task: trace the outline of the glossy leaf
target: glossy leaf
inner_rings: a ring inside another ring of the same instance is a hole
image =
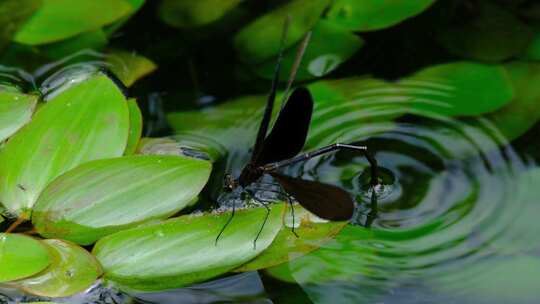
[[[0,199],[9,212],[28,219],[32,207],[38,196],[48,183],[61,174],[80,164],[91,160],[119,156],[123,154],[127,141],[129,125],[128,111],[125,98],[115,84],[106,75],[98,74],[83,82],[72,86],[54,97],[41,107],[33,117],[32,121],[15,134],[0,152]]]
[[[208,24],[217,20],[224,16],[228,12],[239,4],[240,4],[241,0],[200,0],[196,1],[186,0],[163,0],[159,8],[159,15],[164,22],[171,26],[179,28],[189,28],[201,26]]]
[[[212,163],[217,161],[220,157],[220,152],[216,151],[211,148],[212,144],[204,145],[204,139],[196,138],[192,141],[169,137],[152,138],[148,138],[142,138],[137,148],[137,153],[147,155],[171,155],[191,157],[211,161]]]
[[[9,43],[18,30],[26,21],[41,5],[41,0],[4,0],[0,2],[0,51],[2,51]]]
[[[413,109],[451,116],[472,116],[495,111],[511,101],[514,96],[513,88],[503,67],[499,65],[487,65],[462,61],[432,66],[424,69],[399,82],[399,89],[405,95],[411,96]]]
[[[17,287],[28,293],[44,297],[67,297],[82,292],[91,286],[98,278],[102,273],[101,267],[93,255],[84,249],[74,244],[60,240],[49,239],[42,241],[48,246],[51,257],[51,265],[44,271],[32,277],[17,281],[12,284]]]
[[[156,64],[150,60],[133,52],[119,51],[114,51],[108,56],[107,60],[110,65],[111,71],[128,87],[132,86],[135,82],[156,70],[157,68]]]
[[[216,245],[216,237],[229,218],[230,213],[183,216],[169,220],[161,224],[122,231],[100,240],[94,248],[93,252],[104,267],[106,277],[128,289],[151,291],[181,287],[212,278],[227,272],[254,258],[268,247],[281,229],[284,205],[272,205],[270,214],[255,247],[253,243],[265,217],[266,209],[260,208],[238,210]]]
[[[321,20],[315,26],[309,43],[298,71],[296,79],[300,81],[321,77],[333,71],[344,62],[349,59],[352,55],[362,47],[363,43],[362,39],[346,30],[340,28],[327,21]],[[296,52],[301,43],[300,41],[297,45],[291,48],[285,53],[282,66],[280,79],[286,81],[294,63],[296,56]],[[272,79],[275,68],[275,60],[271,60],[255,68],[257,74],[268,79]]]
[[[34,95],[29,95],[21,93],[5,91],[0,90],[0,141],[3,141],[12,135],[23,126],[30,121],[37,102],[38,97]]]
[[[129,135],[127,145],[124,154],[129,155],[133,154],[136,150],[142,135],[143,121],[142,113],[141,112],[136,99],[128,99],[129,118],[130,122]]]
[[[41,194],[35,206],[32,220],[38,232],[47,238],[61,238],[85,245],[91,244],[100,238],[117,231],[132,227],[144,222],[168,217],[185,207],[199,194],[208,179],[211,169],[211,163],[193,158],[170,156],[127,156],[119,158],[99,160],[83,164],[55,179]]]
[[[285,224],[273,242],[269,247],[253,260],[236,269],[237,272],[253,271],[278,265],[302,256],[320,247],[320,245],[326,242],[337,234],[348,222],[330,222],[321,220],[298,205],[294,205],[294,223],[295,231],[298,235],[298,237],[292,232],[293,222],[293,218],[290,210],[286,212]]]
[[[234,44],[238,52],[240,58],[244,61],[255,64],[261,63],[277,55],[279,51],[281,36],[285,20],[289,15],[291,21],[289,26],[285,48],[289,48],[301,39],[303,35],[311,29],[316,24],[324,10],[330,2],[329,0],[294,0],[260,17],[245,27],[237,33],[234,39]]]
[[[108,42],[108,39],[103,30],[99,29],[94,31],[89,31],[68,39],[40,46],[43,51],[48,57],[56,59],[61,59],[73,54],[79,51],[87,49],[99,50],[106,46]]]
[[[75,2],[68,0],[42,0],[43,3],[39,10],[27,21],[17,33],[14,39],[15,41],[23,44],[36,45],[53,42],[69,38],[88,31],[96,30],[103,26],[111,23],[128,14],[132,9],[131,5],[124,0],[79,0]]]
[[[353,0],[335,0],[326,15],[328,20],[349,30],[358,31],[372,31],[381,29],[395,25],[409,18],[416,16],[433,4],[436,0],[395,0],[391,1],[371,0],[365,0],[361,1]]]
[[[513,57],[522,53],[532,41],[533,34],[530,28],[507,10],[489,1],[480,1],[476,4],[475,13],[468,20],[461,17],[450,25],[438,31],[436,35],[439,42],[451,53],[465,58],[478,60],[491,61],[500,61]]]
[[[46,246],[34,239],[25,235],[0,233],[0,282],[3,282],[15,280],[31,276],[45,269],[50,263],[50,257]]]

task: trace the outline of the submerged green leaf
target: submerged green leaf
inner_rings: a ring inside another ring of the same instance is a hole
[[[34,239],[25,235],[15,234],[0,233],[0,282],[5,282],[24,278],[35,274],[45,269],[50,263],[50,257],[46,246]]]
[[[0,90],[0,142],[5,140],[12,135],[23,126],[30,121],[37,102],[38,97],[34,95],[30,95],[21,93]]]
[[[313,29],[313,33],[297,73],[296,80],[306,80],[321,77],[333,71],[340,65],[351,57],[357,51],[362,47],[363,43],[362,39],[346,30],[338,27],[327,21],[322,20],[317,23]],[[301,41],[297,45],[289,49],[284,55],[280,78],[286,80],[295,61],[297,48],[300,47]],[[275,68],[275,60],[270,60],[263,64],[255,68],[257,74],[268,79],[272,79]]]
[[[271,206],[271,211],[254,248],[254,240],[264,221],[266,209],[260,208],[238,210],[216,245],[216,237],[230,217],[230,213],[198,215],[189,215],[169,220],[161,224],[122,231],[104,238],[97,243],[93,252],[104,267],[106,277],[126,288],[147,291],[175,288],[203,281],[225,273],[256,257],[270,245],[282,227],[283,204]]]
[[[504,66],[514,90],[514,97],[510,103],[495,112],[491,113],[486,116],[509,141],[513,140],[524,134],[528,130],[535,125],[540,118],[540,83],[540,63],[526,62],[511,62]]]
[[[138,105],[136,99],[130,99],[126,102],[128,102],[129,116],[130,124],[129,135],[127,145],[124,154],[129,155],[133,154],[136,150],[138,145],[141,138],[143,126],[143,119],[142,114]]]
[[[85,245],[91,244],[102,237],[123,229],[132,227],[147,221],[168,217],[187,206],[200,192],[208,180],[212,165],[208,162],[193,158],[170,156],[137,155],[111,159],[99,160],[83,164],[55,179],[43,192],[35,205],[32,220],[38,232],[48,238],[61,238]]]
[[[77,52],[83,50],[88,49],[99,50],[106,46],[108,39],[103,30],[100,29],[96,30],[83,33],[71,38],[57,42],[41,45],[40,47],[47,56],[51,58],[58,59],[64,58]]]
[[[0,51],[2,51],[8,44],[19,29],[34,12],[40,8],[42,0],[4,0],[0,2]]]
[[[530,28],[510,12],[494,3],[489,1],[478,1],[475,5],[479,6],[475,10],[476,13],[468,20],[461,17],[442,29],[440,29],[436,35],[439,42],[451,53],[465,58],[488,61],[499,61],[507,59],[520,54],[528,47],[532,40],[533,34]]]
[[[514,92],[505,69],[500,65],[489,65],[463,61],[432,66],[419,71],[399,82],[399,88],[403,94],[412,97],[412,107],[417,110],[452,116],[470,116],[493,112],[511,101],[514,96]]]
[[[392,26],[417,15],[429,7],[436,0],[395,0],[391,1],[375,0],[335,0],[325,17],[330,21],[347,29],[355,31],[372,31],[381,29]]]
[[[232,9],[236,7],[243,0],[199,0],[195,1],[189,0],[163,0],[159,8],[159,14],[162,20],[169,25],[180,28],[191,28],[206,25],[219,19]]]
[[[238,52],[241,59],[252,64],[259,64],[275,56],[279,53],[280,42],[283,25],[287,17],[290,16],[290,24],[288,29],[287,38],[284,47],[289,48],[301,39],[303,35],[311,29],[318,21],[323,11],[329,4],[331,0],[294,0],[256,19],[237,33],[234,39],[234,44]]]
[[[136,81],[151,73],[157,69],[156,64],[150,60],[133,52],[119,51],[113,51],[107,58],[108,63],[111,65],[110,68],[113,73],[128,87],[132,86]]]
[[[132,6],[124,0],[79,0],[75,1],[69,0],[42,0],[43,4],[39,9],[22,27],[17,33],[14,39],[17,42],[24,44],[36,45],[54,42],[75,36],[84,32],[96,30],[103,26],[111,23],[126,15],[132,10]]]
[[[44,271],[32,277],[11,283],[26,292],[36,295],[46,297],[67,297],[83,291],[92,285],[102,273],[101,267],[93,255],[84,249],[74,244],[65,241],[49,239],[42,241],[48,245],[50,254],[52,258],[50,266]]]
[[[31,121],[12,137],[0,152],[0,200],[9,212],[29,219],[32,207],[38,196],[48,183],[64,172],[80,164],[91,160],[119,156],[123,154],[127,142],[129,125],[128,110],[125,97],[115,84],[106,75],[98,74],[84,82],[74,85],[55,96],[38,110]]]

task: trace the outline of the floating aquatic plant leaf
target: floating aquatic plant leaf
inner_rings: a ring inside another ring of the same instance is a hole
[[[114,83],[106,76],[99,73],[86,81],[73,85],[52,98],[35,113],[32,120],[14,135],[0,152],[0,200],[10,212],[28,219],[32,207],[38,196],[48,183],[64,172],[80,164],[91,160],[119,156],[123,154],[127,142],[129,125],[128,110],[125,97]]]
[[[50,263],[50,257],[46,246],[39,242],[39,241],[25,235],[15,234],[0,233],[0,282],[3,282],[15,280],[31,276],[45,269]]]
[[[32,277],[13,282],[12,285],[17,287],[28,293],[44,297],[67,297],[83,291],[90,287],[102,273],[101,267],[95,257],[87,251],[79,246],[65,241],[50,239],[42,241],[48,245],[51,258],[51,265],[44,271]]]
[[[61,41],[43,45],[40,46],[40,49],[49,57],[55,59],[61,59],[73,54],[79,51],[87,49],[98,50],[102,49],[108,43],[108,39],[103,30],[100,29],[92,31],[86,32],[71,38]]]
[[[300,40],[304,34],[310,30],[318,21],[323,11],[331,1],[328,0],[294,0],[260,17],[245,27],[237,33],[234,39],[234,44],[241,59],[252,64],[259,64],[277,55],[279,51],[282,28],[287,16],[291,16],[291,21],[289,26],[285,48],[290,47]]]
[[[121,51],[114,51],[108,56],[107,60],[110,65],[111,71],[128,87],[132,86],[136,81],[151,73],[156,70],[157,66],[150,60],[133,52]]]
[[[100,238],[120,230],[132,227],[146,221],[168,217],[185,207],[198,195],[208,180],[212,165],[208,162],[193,158],[170,156],[137,155],[87,162],[64,174],[50,183],[40,196],[34,207],[34,213],[32,219],[37,231],[42,235],[49,238],[61,238],[85,245],[91,244]]]
[[[426,68],[400,81],[398,89],[405,95],[411,97],[412,107],[417,110],[452,116],[471,116],[493,112],[511,101],[514,96],[512,85],[504,68],[500,65],[489,65],[464,61],[437,65]]]
[[[253,260],[234,270],[238,272],[253,271],[274,266],[302,256],[320,247],[320,245],[326,242],[338,233],[348,222],[330,222],[319,219],[298,205],[294,205],[295,232],[300,236],[296,237],[291,230],[293,223],[293,219],[291,213],[287,212],[285,216],[285,224],[275,239],[269,247]]]
[[[445,47],[450,53],[466,58],[487,61],[501,61],[519,55],[526,49],[533,39],[533,33],[530,28],[510,12],[489,1],[478,1],[475,5],[479,5],[475,10],[476,13],[471,16],[469,20],[460,17],[455,20],[449,25],[439,30],[436,36],[441,45]]]
[[[514,97],[510,103],[495,112],[491,113],[486,116],[509,141],[513,140],[524,134],[528,130],[535,125],[540,118],[540,107],[538,106],[540,102],[540,63],[528,62],[511,62],[504,66],[514,90]]]
[[[40,0],[4,0],[0,2],[0,52],[9,43],[17,31],[35,11],[39,9],[42,1]]]
[[[204,144],[204,140],[200,138],[195,138],[193,141],[189,140],[182,140],[177,138],[165,137],[159,138],[142,138],[137,148],[137,154],[154,155],[171,155],[191,157],[207,160],[211,161],[213,163],[219,159],[221,155],[220,152],[211,149],[212,144]]]
[[[104,267],[106,277],[126,288],[145,291],[171,289],[203,281],[225,273],[254,258],[268,247],[282,227],[283,204],[271,206],[271,212],[255,247],[253,242],[265,218],[266,209],[258,208],[239,210],[220,238],[217,244],[215,243],[217,235],[230,216],[229,212],[218,214],[209,214],[197,216],[184,216],[166,221],[160,224],[122,231],[101,239],[94,248],[93,252]]]
[[[145,3],[145,0],[125,0],[131,5],[131,9],[129,13],[125,16],[116,21],[110,25],[107,26],[103,28],[104,31],[106,35],[110,37],[114,32],[124,25],[124,23],[130,19],[135,13],[137,13]]]
[[[296,79],[299,80],[306,80],[321,77],[333,71],[340,65],[351,57],[357,51],[362,47],[363,43],[361,38],[348,31],[338,27],[327,21],[320,20],[313,29],[313,33],[299,68]],[[286,82],[295,60],[298,45],[289,49],[284,55],[280,78]],[[270,60],[265,63],[255,68],[257,74],[268,79],[272,79],[275,68],[275,60]]]
[[[126,102],[128,102],[129,116],[130,124],[129,135],[127,145],[124,154],[129,155],[133,154],[136,150],[142,135],[143,121],[142,113],[141,112],[136,99],[130,99]]]
[[[396,0],[392,1],[370,0],[356,1],[358,0],[335,0],[325,17],[330,21],[347,29],[355,31],[372,31],[381,29],[392,26],[417,15],[429,7],[436,0]]]
[[[84,32],[96,30],[103,26],[111,23],[128,14],[132,10],[132,6],[124,0],[80,0],[76,1],[68,0],[42,0],[42,5],[34,14],[20,29],[15,36],[14,40],[19,43],[33,45],[49,43],[72,37]]]
[[[34,95],[23,94],[23,93],[0,90],[0,142],[5,140],[12,135],[23,126],[30,121],[32,115],[36,105],[38,97]]]
[[[159,15],[164,22],[171,26],[179,28],[189,28],[201,26],[208,24],[217,20],[224,16],[228,12],[240,4],[241,0],[200,0],[196,1],[186,0],[163,0],[159,8]]]

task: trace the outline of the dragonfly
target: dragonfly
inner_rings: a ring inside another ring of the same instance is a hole
[[[270,175],[283,189],[290,205],[293,216],[293,233],[298,237],[294,230],[294,213],[293,202],[297,202],[308,211],[323,219],[333,221],[344,221],[352,218],[355,204],[350,194],[344,190],[336,186],[289,176],[279,173],[280,169],[326,154],[341,150],[352,150],[361,153],[368,161],[370,165],[370,182],[372,186],[377,186],[377,161],[368,151],[366,146],[337,143],[308,152],[302,153],[307,137],[313,111],[314,104],[313,99],[308,89],[304,87],[296,87],[288,98],[284,101],[273,126],[269,131],[276,95],[283,55],[283,46],[285,42],[289,19],[286,19],[282,33],[280,50],[270,90],[249,162],[243,168],[239,176],[235,178],[230,174],[224,175],[224,192],[233,192],[239,187],[253,199],[257,201],[267,209],[266,217],[254,241],[254,247],[270,212],[268,201],[258,198],[247,190],[249,186],[260,181],[264,175]],[[301,43],[294,62],[284,95],[285,99],[291,86],[310,37],[309,31]],[[236,207],[233,200],[231,215],[228,220],[216,238],[216,244],[222,234],[233,219]]]

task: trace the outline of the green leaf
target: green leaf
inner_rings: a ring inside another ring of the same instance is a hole
[[[461,17],[437,32],[436,37],[442,46],[443,46],[451,53],[465,58],[485,61],[496,62],[510,58],[520,54],[526,49],[533,39],[533,34],[530,28],[507,10],[489,1],[479,1],[475,10],[475,14],[468,20]]]
[[[349,30],[358,31],[372,31],[381,29],[395,25],[409,18],[416,16],[433,4],[436,0],[395,0],[391,1],[371,0],[335,0],[326,15],[328,20]]]
[[[99,50],[106,46],[108,42],[108,39],[102,29],[86,32],[71,38],[61,41],[43,45],[39,46],[47,56],[54,59],[61,59],[82,50],[88,49]]]
[[[85,245],[91,244],[100,238],[120,230],[132,227],[147,221],[168,217],[187,206],[200,192],[208,180],[211,169],[211,163],[199,159],[173,156],[144,156],[138,155],[87,162],[64,174],[50,183],[40,196],[35,206],[32,220],[38,232],[48,238],[61,238]]]
[[[116,21],[110,25],[107,26],[103,29],[106,35],[110,37],[113,33],[123,26],[125,22],[127,22],[132,16],[138,12],[145,3],[145,0],[125,0],[131,5],[131,9],[129,13],[125,16]]]
[[[289,48],[301,39],[303,35],[311,29],[316,24],[324,10],[330,2],[329,0],[294,0],[258,18],[238,32],[234,39],[234,44],[241,59],[252,64],[259,64],[277,55],[279,51],[282,29],[287,16],[291,17],[291,21],[288,30],[285,48]]]
[[[295,231],[299,237],[295,236],[291,230],[293,226],[293,218],[291,213],[287,212],[285,220],[285,224],[275,239],[269,247],[253,260],[252,260],[233,271],[240,272],[253,271],[270,267],[295,259],[315,250],[337,234],[348,222],[329,222],[318,218],[298,205],[294,205],[294,209]]]
[[[134,154],[141,139],[143,124],[143,119],[142,114],[138,105],[136,99],[130,99],[126,102],[128,102],[129,116],[130,124],[129,135],[127,145],[124,154],[129,155]]]
[[[80,164],[91,160],[119,156],[123,154],[127,142],[129,125],[128,110],[125,97],[115,84],[106,75],[98,74],[92,78],[66,89],[51,99],[36,112],[32,120],[14,135],[0,152],[0,200],[11,213],[28,218],[32,207],[38,196],[48,183],[61,174]]]
[[[31,276],[45,269],[50,263],[50,259],[48,251],[46,247],[38,241],[25,235],[0,233],[0,282],[3,282],[15,280]]]
[[[202,26],[218,20],[231,10],[241,3],[241,0],[200,0],[196,1],[186,0],[163,0],[159,8],[159,14],[161,19],[166,23],[171,26],[179,28],[190,28]]]
[[[18,30],[35,11],[38,10],[41,4],[41,0],[4,0],[0,2],[0,51],[2,51],[9,43]]]
[[[103,26],[111,23],[126,15],[132,10],[132,6],[124,0],[78,0],[75,2],[71,0],[42,0],[44,2],[41,7],[22,27],[17,33],[14,39],[15,41],[23,44],[36,45],[54,42],[75,36],[85,32],[96,30]]]
[[[98,278],[102,273],[101,267],[95,257],[84,249],[74,244],[65,241],[49,239],[42,241],[48,245],[52,260],[51,264],[45,271],[40,273],[35,276],[18,281],[13,282],[13,285],[28,293],[44,297],[67,297],[82,292],[91,286]]]
[[[0,90],[0,142],[5,140],[30,121],[37,102],[37,96],[14,92]]]
[[[254,258],[269,246],[282,227],[283,204],[271,206],[271,211],[254,249],[254,240],[265,218],[266,208],[257,208],[238,210],[217,243],[216,238],[221,229],[229,219],[230,213],[199,215],[189,215],[169,220],[161,224],[127,230],[111,235],[99,241],[94,248],[93,252],[103,266],[107,278],[129,289],[149,291],[176,288],[207,280],[227,272]]]
[[[346,30],[340,28],[327,21],[321,20],[315,26],[310,41],[298,70],[296,79],[300,81],[321,77],[335,70],[340,65],[347,60],[362,47],[363,43],[362,39]],[[303,43],[299,42],[297,45],[289,49],[284,55],[280,78],[286,81],[294,63],[296,55],[296,49]],[[275,68],[275,60],[270,60],[265,63],[255,68],[256,73],[261,76],[268,79],[272,79]]]
[[[151,73],[157,69],[157,65],[150,60],[133,52],[121,51],[113,51],[107,58],[108,63],[111,65],[110,68],[113,73],[128,87],[132,86],[136,81]]]
[[[524,57],[523,59],[531,60],[540,61],[540,26],[536,26],[534,36],[531,42],[525,51]]]
[[[495,112],[491,113],[486,116],[509,141],[513,140],[517,138],[533,127],[540,118],[540,83],[540,63],[526,62],[512,62],[504,65],[514,90],[515,96],[510,103]]]
[[[472,116],[492,112],[500,108],[510,102],[514,96],[512,85],[503,66],[499,65],[489,65],[463,61],[432,66],[424,69],[400,81],[398,89],[405,95],[411,97],[413,108],[422,112],[431,112],[451,116]]]
[[[217,161],[221,156],[220,152],[211,149],[212,144],[210,142],[207,146],[202,139],[195,136],[194,141],[182,139],[168,137],[154,138],[142,138],[137,148],[137,153],[147,155],[171,155],[193,157],[201,159],[208,159],[213,163]]]

